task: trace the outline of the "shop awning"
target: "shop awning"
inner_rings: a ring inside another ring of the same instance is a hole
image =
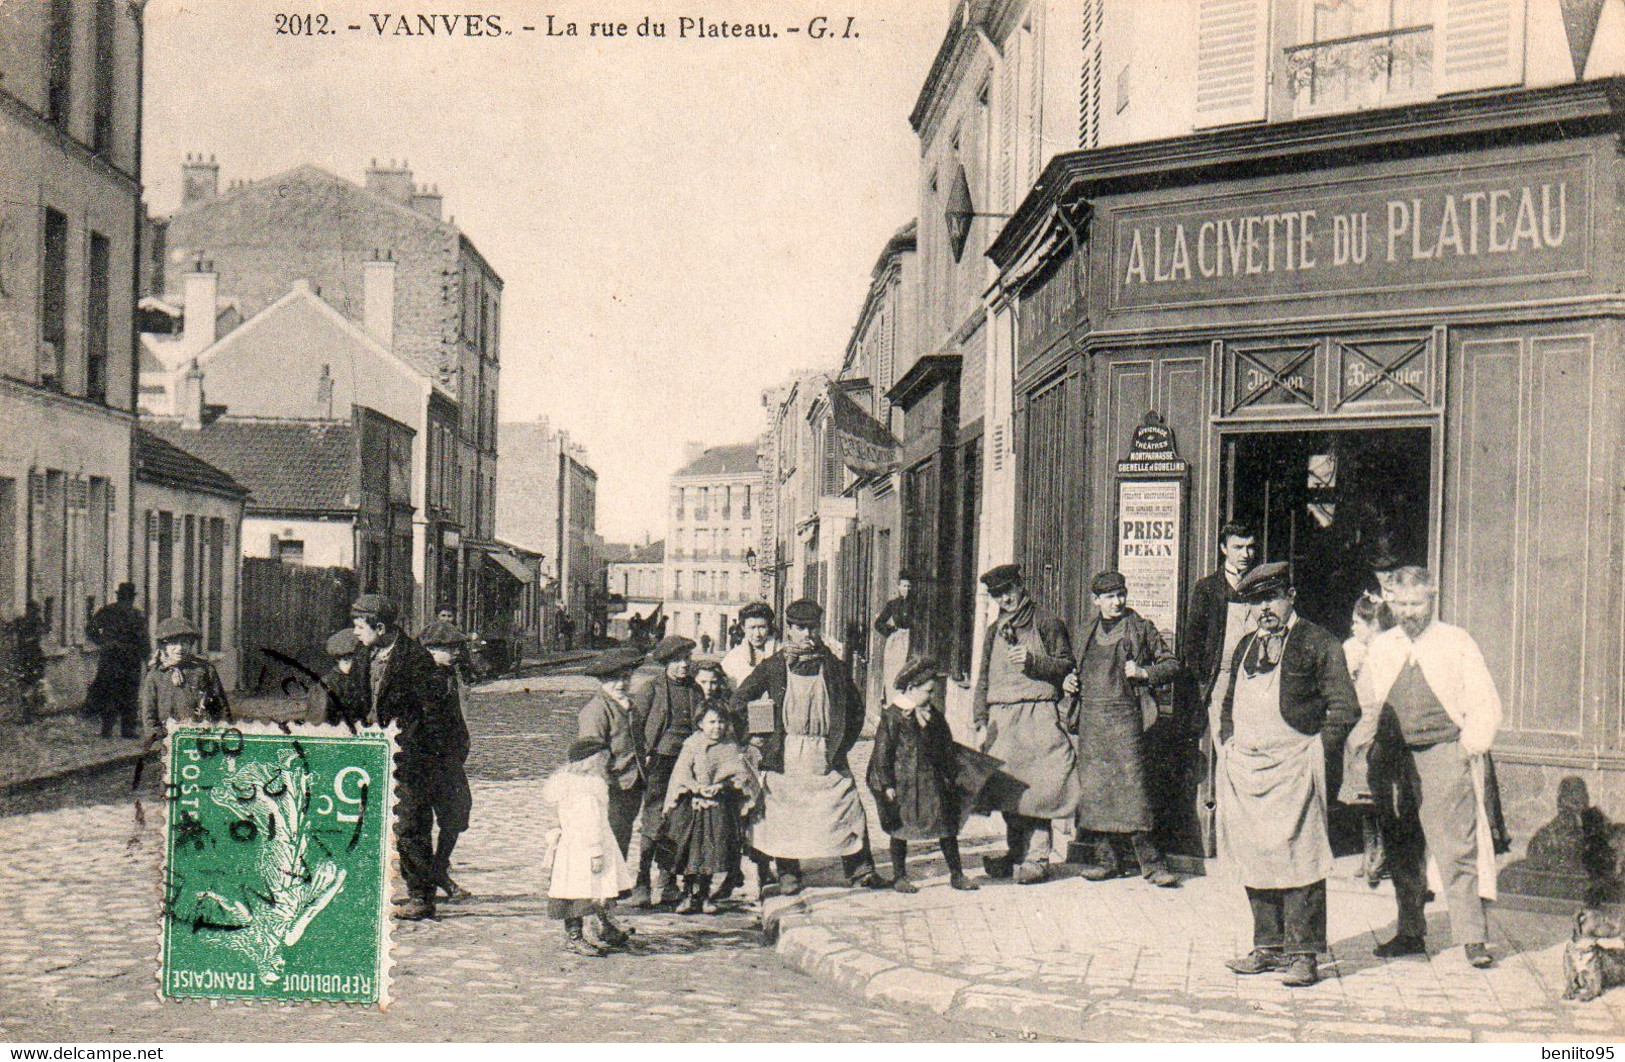
[[[486,557],[518,582],[522,584],[529,584],[535,580],[535,575],[531,570],[507,553],[491,551],[486,553]]]

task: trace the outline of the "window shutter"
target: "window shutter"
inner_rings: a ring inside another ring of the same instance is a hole
[[[1201,128],[1263,120],[1267,117],[1269,0],[1199,0],[1198,23],[1196,127]]]
[[[1101,41],[1104,0],[1084,0],[1082,19],[1083,23],[1082,46],[1083,51],[1079,139],[1079,147],[1086,150],[1096,148],[1099,143]]]
[[[1000,178],[1001,194],[1000,205],[989,204],[991,210],[1005,210],[1004,204],[1015,204],[1016,133],[1018,118],[1018,72],[1023,58],[1018,47],[1006,55],[1000,78],[999,98],[1000,120]]]
[[[1442,17],[1439,23],[1440,93],[1473,91],[1519,84],[1524,80],[1524,54],[1525,0],[1444,0]]]

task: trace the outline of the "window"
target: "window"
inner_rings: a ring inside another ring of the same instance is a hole
[[[1286,74],[1297,115],[1389,105],[1433,95],[1434,62],[1433,0],[1300,0],[1300,44],[1286,50]]]
[[[287,538],[273,539],[275,558],[285,563],[299,565],[304,563],[305,544],[303,540]]]
[[[748,520],[751,518],[752,497],[752,487],[748,484],[744,486],[744,492],[743,501],[741,509],[741,518]]]
[[[89,480],[85,522],[83,578],[85,591],[93,600],[105,599],[111,578],[111,523],[114,495],[110,481],[106,478],[93,476]],[[95,604],[87,609],[86,620],[95,611]]]
[[[708,519],[709,515],[709,488],[701,486],[698,490],[698,496],[694,515],[696,520],[702,521]]]
[[[694,600],[707,600],[709,596],[709,573],[703,570],[695,572],[693,594]]]
[[[731,572],[723,571],[720,575],[720,586],[718,592],[719,600],[726,602],[732,600]]]
[[[60,388],[63,384],[66,350],[68,223],[65,215],[51,208],[46,208],[44,221],[42,286],[40,307],[42,348],[40,352],[39,367],[40,382],[46,386]]]
[[[98,155],[111,151],[112,141],[115,61],[114,38],[116,19],[116,0],[96,0],[94,61],[95,67],[94,104],[91,147]]]
[[[683,572],[679,570],[673,573],[673,598],[680,600],[684,598],[683,587]]]
[[[718,488],[721,498],[721,511],[720,518],[724,521],[730,520],[732,515],[732,486],[723,486]]]
[[[46,55],[47,90],[46,119],[59,126],[65,126],[69,120],[71,72],[73,8],[72,0],[51,0]]]
[[[182,521],[183,526],[182,597],[181,614],[187,618],[195,620],[197,616],[195,607],[196,581],[197,574],[195,564],[197,544],[196,533],[196,518],[190,514],[185,514]]]
[[[85,391],[86,397],[102,403],[106,398],[108,350],[109,346],[109,295],[110,241],[103,235],[92,231],[89,244],[86,324],[87,328],[86,349],[87,353]]]

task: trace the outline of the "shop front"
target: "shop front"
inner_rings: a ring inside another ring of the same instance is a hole
[[[1625,361],[1621,353],[1621,156],[1616,84],[1502,94],[1202,136],[1062,157],[1042,184],[1049,204],[1026,203],[994,250],[1023,324],[1016,383],[1024,438],[1022,536],[1029,558],[1078,542],[1053,561],[1074,569],[1053,580],[1079,620],[1089,571],[1141,558],[1141,593],[1158,597],[1158,622],[1177,643],[1192,582],[1215,568],[1218,528],[1237,520],[1254,530],[1261,559],[1292,562],[1302,614],[1346,637],[1354,603],[1381,569],[1415,563],[1437,573],[1441,618],[1467,628],[1484,651],[1507,713],[1495,753],[1515,845],[1503,888],[1565,894],[1580,888],[1583,859],[1567,829],[1579,800],[1616,822],[1625,817],[1625,730],[1621,496]],[[1195,855],[1205,847],[1197,698],[1183,696],[1181,737],[1160,748],[1173,805],[1165,810],[1172,842]],[[1176,488],[1140,489],[1133,444],[1147,422],[1164,424],[1182,472]],[[1173,513],[1171,552],[1149,514]],[[1176,614],[1165,609],[1170,578],[1178,583]]]

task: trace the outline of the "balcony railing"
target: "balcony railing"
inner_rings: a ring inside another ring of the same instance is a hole
[[[1286,48],[1286,76],[1293,95],[1295,117],[1383,106],[1434,96],[1433,26],[1420,25],[1353,35]]]

